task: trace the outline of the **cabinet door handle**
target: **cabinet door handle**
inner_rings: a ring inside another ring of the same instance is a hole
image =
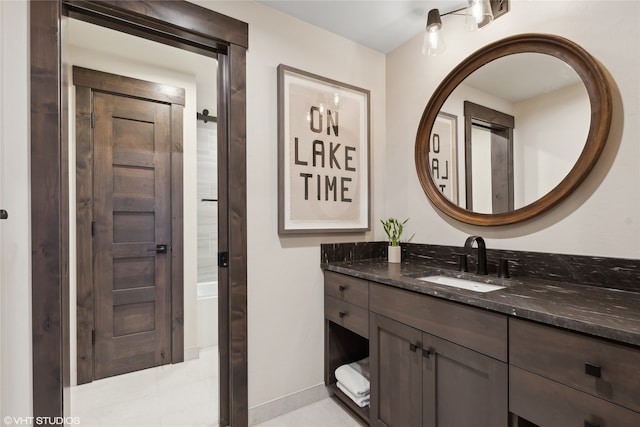
[[[585,372],[586,374],[594,377],[599,378],[601,377],[601,366],[596,364],[593,364],[589,362],[585,363]]]
[[[584,423],[584,427],[600,427],[600,424],[587,420],[585,420]]]
[[[410,343],[409,346],[410,351],[415,352],[417,351],[418,346],[416,344]]]
[[[423,357],[424,357],[428,359],[431,355],[432,354],[430,350],[426,349],[423,349],[422,352],[423,353]]]
[[[338,288],[340,292],[340,293],[344,293],[344,292],[346,289],[347,288],[343,285],[339,285],[339,288]]]
[[[346,312],[341,312],[343,311],[339,312],[339,316],[340,318],[344,318],[347,314]]]

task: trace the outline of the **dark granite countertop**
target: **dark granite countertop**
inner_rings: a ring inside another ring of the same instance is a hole
[[[407,290],[462,303],[516,317],[535,321],[633,345],[640,346],[640,293],[624,291],[606,288],[527,278],[521,279],[516,278],[502,279],[495,276],[482,276],[439,268],[434,268],[412,261],[395,264],[386,263],[386,260],[375,259],[359,261],[323,263],[321,267],[326,270],[341,273]],[[424,276],[441,275],[468,279],[505,286],[505,289],[484,293],[475,292],[418,280],[415,276],[424,272]]]

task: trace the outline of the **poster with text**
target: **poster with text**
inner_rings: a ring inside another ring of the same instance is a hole
[[[279,190],[279,230],[280,234],[309,232],[366,231],[369,227],[369,91],[280,65],[278,71]]]

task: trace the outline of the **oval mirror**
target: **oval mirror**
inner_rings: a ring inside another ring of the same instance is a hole
[[[418,176],[428,198],[438,209],[457,220],[476,225],[504,225],[528,219],[552,207],[570,194],[584,179],[593,167],[607,140],[611,119],[611,95],[605,74],[600,64],[578,45],[561,37],[541,34],[524,34],[504,39],[487,46],[468,57],[450,73],[437,88],[426,107],[421,119],[416,138],[415,157]]]

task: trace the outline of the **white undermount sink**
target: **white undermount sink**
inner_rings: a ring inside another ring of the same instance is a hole
[[[419,277],[416,279],[442,285],[449,286],[482,293],[503,289],[506,287],[475,281],[444,276],[427,276],[425,277]]]

